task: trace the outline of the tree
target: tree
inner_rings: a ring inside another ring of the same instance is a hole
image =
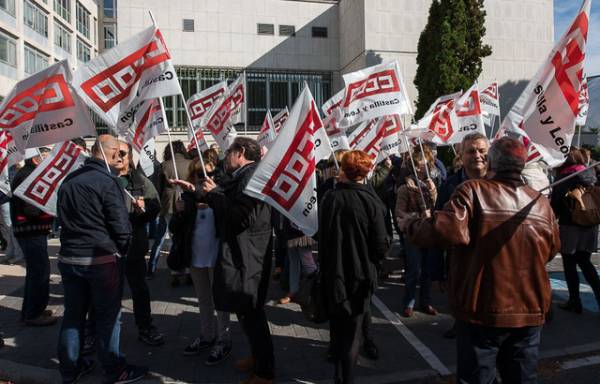
[[[416,116],[421,117],[427,110],[437,97],[446,94],[468,89],[479,76],[482,69],[482,59],[491,54],[491,47],[483,44],[482,40],[485,34],[485,28],[484,24],[486,12],[483,8],[483,0],[434,0],[430,6],[428,21],[419,39],[417,54],[417,72],[414,82],[419,93]]]

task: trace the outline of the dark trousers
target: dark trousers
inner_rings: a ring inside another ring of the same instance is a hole
[[[594,266],[591,261],[591,253],[589,252],[579,251],[574,254],[563,254],[562,257],[565,276],[569,294],[569,300],[575,302],[580,302],[580,281],[576,266],[579,266],[585,278],[594,292],[597,301],[600,307],[600,278]]]
[[[47,235],[37,235],[39,236],[18,237],[17,240],[23,252],[26,263],[26,270],[24,294],[21,316],[23,320],[32,320],[42,315],[48,304],[49,297],[50,266],[47,245]]]
[[[149,289],[145,277],[146,271],[146,267],[144,259],[132,260],[127,258],[125,262],[125,273],[130,289],[132,295],[134,316],[138,329],[144,329],[150,327],[152,323],[151,312],[151,306]]]
[[[252,355],[255,361],[254,374],[265,379],[274,379],[274,350],[270,332],[264,308],[261,307],[241,314],[237,314],[237,316],[243,331],[248,339]]]
[[[119,344],[122,289],[122,268],[119,261],[100,265],[88,266],[81,266],[59,263],[58,266],[61,274],[64,291],[64,315],[59,336],[58,349],[58,355],[61,373],[65,382],[76,378],[81,362],[80,353],[83,347],[86,317],[91,301],[95,314],[95,332],[98,357],[108,377],[113,377],[119,374],[125,364],[125,358],[121,355]]]
[[[336,317],[330,319],[330,333],[331,353],[333,358],[335,370],[334,381],[337,384],[350,384],[354,383],[354,370],[359,352],[360,340],[360,334],[364,321],[365,313],[351,317]]]
[[[496,367],[499,372],[503,383],[518,384],[532,384],[537,383],[537,367],[539,352],[540,335],[542,327],[502,328],[487,327],[471,324],[461,321],[456,321],[457,335],[457,357],[458,361],[457,374],[457,383],[464,384],[491,384],[496,382]]]
[[[406,268],[405,269],[405,293],[403,301],[404,308],[414,308],[416,301],[417,282],[420,286],[419,299],[419,304],[421,308],[431,304],[431,285],[430,262],[430,257],[429,250],[424,248],[420,248],[414,245],[409,241],[405,241]]]
[[[367,308],[367,310],[364,314],[362,324],[362,334],[363,340],[371,340],[372,342],[372,336],[370,330],[370,329],[372,325],[372,318],[370,304]]]

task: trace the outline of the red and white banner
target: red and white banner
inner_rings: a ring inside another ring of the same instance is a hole
[[[396,114],[400,115],[407,114],[412,114],[412,109],[408,98],[398,62],[394,61],[386,64],[382,64],[344,75],[345,88],[343,100],[341,106],[343,114],[338,122],[339,127],[346,128],[352,125],[379,117]]]
[[[35,169],[19,186],[14,192],[14,195],[35,206],[47,213],[56,216],[56,212],[57,192],[65,177],[71,172],[79,168],[83,163],[87,157],[87,155],[82,148],[69,141],[55,145],[49,156],[39,165]]]
[[[201,124],[204,116],[216,101],[224,97],[227,91],[227,81],[222,81],[202,91],[191,96],[187,101],[187,106],[193,126],[193,130],[196,134],[196,138],[201,147],[201,150],[205,150],[209,148],[205,138]],[[192,136],[192,132],[189,126],[188,128],[188,138],[190,142],[188,149],[196,148],[196,141]]]
[[[498,120],[500,117],[500,106],[499,95],[498,82],[495,81],[489,86],[482,91],[480,91],[480,100],[484,124],[491,127],[497,116]]]
[[[222,99],[216,101],[210,109],[204,115],[202,119],[201,126],[206,127],[222,150],[226,151],[237,135],[235,128],[233,127],[234,121],[240,112],[245,101],[245,86],[244,75],[240,75],[229,87],[225,95]]]
[[[557,43],[545,62],[540,68],[523,92],[505,119],[503,123],[507,131],[513,131],[518,129],[522,122],[522,129],[541,154],[545,162],[554,167],[561,165],[569,152],[575,129],[575,125],[579,112],[579,101],[582,88],[587,37],[588,33],[591,0],[584,0],[582,7],[567,31]]]
[[[270,144],[274,141],[276,137],[276,133],[273,121],[270,110],[267,110],[263,124],[259,132],[257,139],[258,144],[262,147],[266,147],[269,148]]]
[[[121,135],[125,136],[128,142],[131,143],[134,150],[139,153],[141,152],[144,145],[150,140],[162,133],[167,131],[162,112],[158,99],[144,101],[137,110],[131,122],[131,126],[124,132],[120,132]]]
[[[111,49],[106,51],[79,68],[74,75],[73,84],[86,103],[111,127],[128,127],[141,101],[171,95],[181,94],[181,90],[171,58],[161,33],[155,26],[151,26]]]
[[[381,137],[380,150],[375,164],[377,164],[392,155],[398,155],[401,153],[408,151],[401,138],[400,134],[402,130],[402,123],[399,115],[393,115],[380,118],[378,123]]]
[[[18,149],[23,152],[25,148],[32,148],[51,144],[67,140],[76,137],[96,135],[95,127],[91,120],[88,110],[71,85],[71,72],[66,59],[49,67],[17,83],[10,93],[3,101],[0,107],[0,128],[10,132]]]
[[[0,192],[1,192],[8,196],[12,196],[8,171],[9,167],[23,160],[23,154],[17,150],[16,146],[12,137],[7,131],[2,131],[0,134]]]
[[[435,135],[432,139],[433,142],[440,144],[451,144],[460,143],[465,136],[472,133],[478,132],[485,135],[485,127],[483,122],[482,113],[477,82],[472,87],[463,94],[457,93],[438,98],[423,118],[417,124],[419,128],[423,128],[428,127]]]
[[[289,117],[289,112],[287,106],[273,117],[273,123],[276,135],[277,135]]]
[[[268,203],[288,218],[307,235],[312,236],[317,232],[318,226],[316,165],[320,160],[330,157],[332,151],[326,133],[314,100],[309,90],[306,86],[291,110],[289,118],[270,149],[261,161],[244,192],[248,195]]]
[[[383,130],[379,129],[381,126],[378,121],[384,118],[379,119],[374,119],[360,124],[348,137],[350,148],[353,150],[360,150],[368,154],[372,158],[374,165],[379,155],[382,138]]]
[[[153,176],[154,172],[154,164],[158,161],[156,158],[156,150],[155,140],[156,139],[152,138],[143,145],[139,154],[139,164],[142,170],[147,177]]]
[[[586,124],[589,107],[589,94],[587,76],[584,76],[579,97],[579,110],[576,121],[576,126],[584,127]]]
[[[348,138],[345,129],[340,128],[338,122],[340,118],[342,111],[340,107],[343,101],[344,95],[344,90],[341,90],[328,100],[322,105],[322,110],[325,115],[324,124],[332,147],[334,151],[341,150],[346,150],[350,149]]]

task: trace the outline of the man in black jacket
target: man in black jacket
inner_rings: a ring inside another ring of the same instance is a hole
[[[64,316],[59,338],[58,355],[63,382],[71,383],[94,368],[93,363],[82,358],[80,352],[86,315],[90,302],[95,312],[96,333],[99,359],[107,376],[106,383],[129,383],[142,379],[148,369],[127,365],[119,347],[120,320],[123,277],[121,260],[127,253],[132,233],[124,198],[124,193],[117,180],[107,169],[107,164],[114,166],[118,158],[119,147],[117,139],[109,135],[101,135],[92,148],[92,158],[88,159],[84,166],[68,175],[59,190],[57,206],[58,218],[62,226],[60,237],[61,244],[58,266],[61,274],[64,291]]]
[[[256,141],[248,138],[237,137],[226,152],[225,165],[227,171],[234,177],[218,187],[212,179],[206,179],[198,189],[197,200],[203,199],[214,211],[217,234],[222,244],[215,267],[213,291],[216,310],[236,313],[242,328],[248,339],[253,357],[238,361],[236,365],[237,369],[253,374],[243,384],[268,384],[273,382],[274,372],[274,357],[273,346],[264,308],[270,275],[271,263],[271,239],[272,231],[270,206],[243,193],[257,166],[260,159],[260,148]],[[194,191],[196,187],[187,182],[170,180],[186,189]]]
[[[26,260],[26,268],[25,285],[21,316],[26,325],[40,326],[53,325],[57,319],[52,315],[52,311],[46,309],[49,299],[50,265],[48,251],[47,236],[52,227],[53,217],[31,204],[13,195],[10,201],[11,221],[13,225],[13,232]],[[30,148],[26,152],[25,166],[18,171],[10,185],[13,193],[20,185],[35,169],[43,160],[40,155],[49,153],[49,148],[34,149]]]

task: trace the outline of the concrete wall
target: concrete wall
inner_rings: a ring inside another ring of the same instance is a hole
[[[337,8],[336,4],[274,0],[181,0],[173,1],[151,0],[118,1],[118,35],[121,42],[151,24],[147,10],[152,10],[176,65],[202,66],[206,67],[263,68],[328,71],[339,67],[338,50],[339,45]],[[275,24],[275,36],[257,35],[257,23]],[[278,25],[294,25],[296,30],[296,37],[279,36]],[[328,38],[312,38],[312,26],[328,27]],[[195,32],[182,32],[182,24],[184,19],[194,19]]]

